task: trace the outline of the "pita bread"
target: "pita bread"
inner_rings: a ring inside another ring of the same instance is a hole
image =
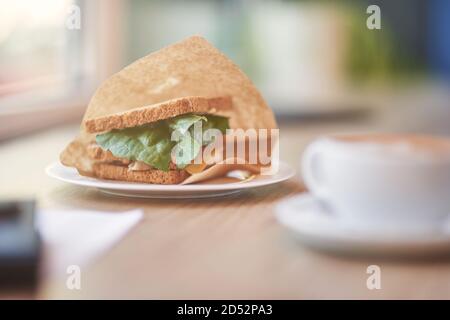
[[[232,106],[232,102],[230,97],[216,97],[212,98],[196,97],[182,97],[184,98],[175,99],[144,107],[134,109],[106,116],[89,119],[84,121],[86,131],[90,133],[98,133],[112,130],[138,126],[175,117],[187,113],[206,113],[222,115],[226,114],[226,111],[230,110]]]
[[[170,170],[166,172],[159,170],[133,171],[129,171],[127,166],[123,166],[101,163],[97,163],[93,165],[93,175],[98,178],[105,179],[119,180],[123,181],[158,184],[178,184],[185,180],[189,175],[185,170]]]
[[[71,166],[86,174],[93,174],[93,160],[87,156],[86,147],[95,140],[95,134],[89,133],[86,129],[85,123],[89,123],[91,119],[106,117],[136,109],[184,97],[221,97],[228,96],[232,98],[232,108],[222,114],[230,118],[230,127],[246,129],[253,128],[258,129],[263,128],[270,129],[278,127],[272,112],[249,78],[228,58],[204,39],[198,36],[192,36],[182,41],[162,49],[138,60],[112,76],[101,84],[94,94],[85,113],[79,136],[63,151],[60,157],[61,161],[64,165]]]
[[[209,97],[232,96],[234,109],[230,114],[230,127],[246,129],[251,128],[276,128],[276,122],[272,112],[249,78],[228,58],[203,38],[199,36],[192,36],[180,42],[162,49],[136,61],[108,79],[98,88],[91,100],[84,116],[84,120],[113,114],[182,97],[197,96]]]

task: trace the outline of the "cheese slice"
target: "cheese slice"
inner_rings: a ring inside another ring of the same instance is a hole
[[[192,174],[197,174],[203,171],[207,166],[207,164],[205,163],[202,163],[198,164],[191,164],[186,166],[185,169],[189,174],[194,175]]]

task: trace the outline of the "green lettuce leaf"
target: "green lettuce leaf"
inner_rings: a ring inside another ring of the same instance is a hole
[[[202,146],[212,141],[204,141],[200,142],[201,137],[194,137],[194,127],[197,122],[202,122],[202,133],[207,130],[212,128],[217,129],[224,133],[228,127],[228,118],[214,115],[185,114],[171,119],[159,121],[153,124],[149,124],[136,127],[110,131],[96,136],[96,143],[105,150],[109,150],[114,156],[134,161],[138,160],[158,169],[165,171],[169,171],[169,164],[171,160],[171,154],[173,147],[175,152],[175,162],[178,168],[183,168],[193,160],[201,150]],[[178,141],[171,141],[173,131],[177,131],[179,137]]]
[[[162,123],[158,123],[154,125],[147,125],[119,130],[113,130],[103,134],[97,135],[96,140],[97,144],[106,150],[110,150],[113,155],[117,157],[135,161],[137,160],[142,161],[158,169],[166,171],[169,169],[170,156],[170,152],[175,144],[170,138],[170,132],[168,127]]]
[[[197,122],[202,120],[206,122],[208,121],[208,118],[204,116],[193,114],[187,114],[189,115],[184,115],[180,116],[167,120],[168,122],[169,127],[174,131],[178,131],[181,135],[184,135],[189,129],[192,126]]]
[[[178,168],[183,168],[187,165],[191,163],[191,162],[198,154],[201,151],[202,145],[195,139],[189,134],[183,136],[176,145],[174,150],[176,157],[176,163]]]
[[[202,125],[202,133],[210,129],[217,129],[223,134],[225,134],[227,129],[229,128],[229,123],[228,118],[220,116],[212,115],[208,115],[207,118],[207,122],[203,122]],[[210,144],[214,140],[212,139],[208,140],[203,137],[202,138],[202,142],[203,146]],[[193,131],[194,127],[190,127],[192,136],[194,136],[194,135]]]

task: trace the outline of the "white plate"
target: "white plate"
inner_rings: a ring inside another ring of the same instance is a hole
[[[351,223],[332,213],[328,210],[311,194],[306,193],[301,195],[289,198],[279,203],[276,207],[276,218],[282,225],[286,227],[303,243],[314,248],[337,253],[384,255],[400,257],[436,254],[450,254],[450,223],[449,219],[438,222],[417,225],[406,222],[401,225],[388,223],[381,225],[364,225]]]
[[[292,177],[296,172],[286,163],[280,162],[279,169],[277,173],[273,175],[261,175],[250,181],[218,184],[202,184],[180,185],[165,185],[137,183],[98,179],[83,176],[78,173],[76,169],[63,166],[59,161],[51,164],[46,168],[46,172],[49,176],[65,182],[81,186],[92,187],[96,188],[106,193],[110,194],[130,197],[151,198],[200,198],[222,196],[237,193],[243,190],[253,188],[275,184],[286,180]]]

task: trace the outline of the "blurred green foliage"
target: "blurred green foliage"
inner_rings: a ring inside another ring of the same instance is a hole
[[[395,39],[393,32],[387,22],[382,20],[382,29],[378,30],[377,29],[371,30],[366,27],[367,16],[364,9],[346,5],[345,8],[347,15],[349,40],[346,61],[347,72],[351,80],[357,83],[382,80],[403,81],[419,77],[423,74],[424,68],[423,64],[418,61],[408,54]]]

